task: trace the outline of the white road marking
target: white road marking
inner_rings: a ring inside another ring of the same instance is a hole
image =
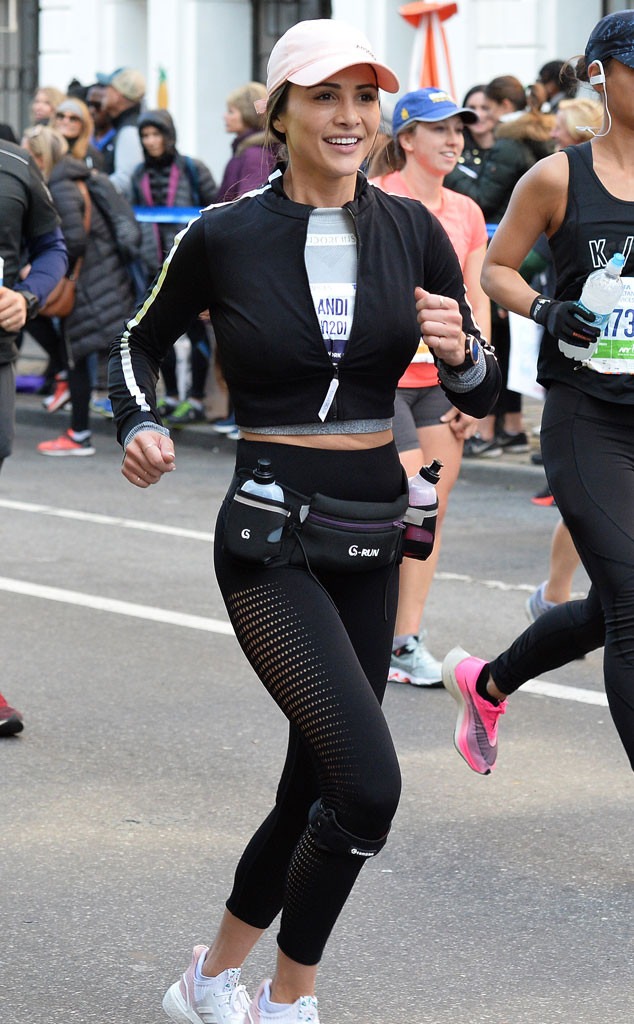
[[[225,635],[235,635],[232,626],[226,621],[167,610],[8,578],[0,576],[0,590],[4,591],[153,621]],[[205,542],[213,542],[213,533],[106,515],[60,508],[48,505],[0,499],[0,507],[11,511],[24,512],[113,527],[138,530]],[[523,684],[520,692],[605,707],[609,706],[604,692],[562,685],[545,680],[532,679]],[[465,574],[436,572],[436,580],[452,582],[461,582],[504,591],[532,592],[534,586],[530,584],[510,584],[495,580],[485,580]]]

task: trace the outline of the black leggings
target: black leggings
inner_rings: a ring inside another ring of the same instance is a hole
[[[252,568],[233,561],[221,549],[226,500],[218,519],[215,544],[215,570],[235,633],[251,665],[289,721],[288,751],[274,807],[251,839],[238,865],[227,907],[235,916],[253,926],[266,929],[282,910],[278,944],[286,956],[307,965],[319,962],[325,943],[364,863],[363,857],[323,851],[307,827],[309,807],[319,798],[334,813],[340,826],[360,839],[381,839],[388,831],[400,797],[400,772],[392,740],[380,705],[386,686],[398,591],[397,570],[375,570],[353,574],[319,573],[319,584],[302,567]],[[242,441],[238,443],[237,468],[254,466],[260,456],[271,458],[278,482],[308,494],[319,492],[351,500],[390,501],[400,493],[403,473],[393,444],[372,450],[336,452],[286,445]]]
[[[543,615],[489,666],[499,690],[511,694],[529,678],[561,666],[604,644],[604,677],[610,712],[634,770],[634,405],[619,405],[598,400],[568,386],[557,384],[549,389],[543,413],[540,439],[548,481],[592,584],[587,599],[562,604]]]

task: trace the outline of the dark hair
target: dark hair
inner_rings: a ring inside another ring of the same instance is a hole
[[[588,66],[594,62],[592,60],[587,64],[585,55],[578,55],[572,57],[566,61],[561,73],[566,75],[566,81],[570,82],[572,91],[565,90],[567,95],[571,98],[575,96],[578,83],[589,83],[589,77]],[[610,57],[606,57],[602,62],[606,73],[614,58]]]
[[[462,102],[462,106],[468,106],[468,101],[475,93],[480,92],[486,94],[487,85],[483,83],[474,85],[467,91]]]
[[[526,98],[524,86],[515,76],[509,75],[494,78],[485,88],[485,93],[487,97],[497,103],[501,103],[505,100],[509,100],[517,110],[523,110],[526,105]]]
[[[273,125],[274,120],[285,111],[288,94],[290,87],[290,83],[286,81],[268,97],[265,115],[265,140],[267,145],[275,143],[285,143],[285,134],[278,131]]]
[[[538,75],[539,80],[544,84],[560,82],[560,74],[565,62],[561,60],[553,60],[544,64],[540,69]]]

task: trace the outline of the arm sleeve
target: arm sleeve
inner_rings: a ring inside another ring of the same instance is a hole
[[[68,260],[66,246],[61,229],[59,227],[48,233],[39,235],[29,240],[28,251],[31,268],[28,276],[17,285],[15,291],[24,290],[32,292],[38,299],[40,306],[44,304],[50,293],[66,272],[68,268]]]
[[[218,190],[211,171],[203,161],[195,160],[198,173],[198,182],[201,205],[206,206],[214,202]]]
[[[210,281],[205,250],[205,228],[203,218],[197,218],[179,233],[142,306],[127,324],[123,334],[110,348],[108,373],[110,396],[120,442],[142,423],[154,422],[159,426],[163,425],[156,407],[156,385],[161,363],[168,351],[200,312],[209,306]]]

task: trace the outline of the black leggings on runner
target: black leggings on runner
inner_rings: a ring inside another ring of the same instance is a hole
[[[397,569],[375,570],[352,574],[318,573],[319,584],[303,567],[251,568],[233,560],[221,549],[226,500],[218,518],[215,542],[216,573],[235,633],[251,665],[289,721],[289,745],[274,807],[251,839],[238,865],[227,907],[236,917],[256,927],[267,928],[282,910],[278,944],[286,956],[307,965],[319,962],[324,945],[364,863],[364,857],[321,850],[307,826],[309,808],[320,797],[340,826],[359,839],[378,840],[388,832],[400,795],[400,772],[393,744],[380,704],[386,687],[398,591]],[[360,451],[328,451],[282,444],[239,441],[236,468],[254,467],[259,457],[270,457],[278,482],[306,494],[319,492],[340,498],[364,501],[390,501],[400,493],[402,473],[394,445]]]
[[[587,599],[562,604],[543,615],[489,666],[491,674],[502,692],[510,694],[532,677],[561,666],[603,645],[605,686],[612,718],[634,769],[634,406],[604,402],[561,383],[550,387],[542,416],[541,445],[549,484],[592,584]]]

